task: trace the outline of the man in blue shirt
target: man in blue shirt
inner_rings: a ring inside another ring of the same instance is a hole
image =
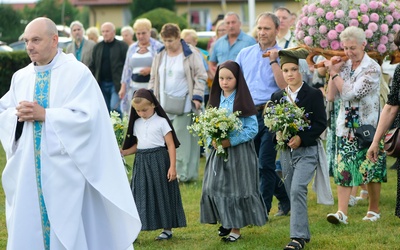
[[[272,94],[277,91],[286,87],[287,85],[283,77],[279,62],[278,52],[281,48],[276,44],[276,38],[279,28],[279,19],[272,13],[264,12],[259,15],[256,21],[258,38],[259,43],[241,50],[236,59],[242,70],[258,112],[257,116],[259,129],[258,133],[254,140],[259,159],[260,181],[260,187],[268,213],[270,212],[273,195],[277,197],[280,203],[280,208],[286,215],[290,210],[290,202],[283,184],[275,171],[276,150],[272,139],[272,135],[264,124],[262,112],[265,106],[266,102],[270,100]],[[269,57],[265,55],[268,51]]]
[[[252,37],[244,33],[241,29],[241,24],[239,16],[233,12],[228,12],[224,18],[224,22],[228,31],[226,35],[223,36],[215,42],[209,61],[210,71],[213,77],[215,74],[216,66],[228,60],[235,60],[238,54],[243,48],[256,44],[256,40]]]

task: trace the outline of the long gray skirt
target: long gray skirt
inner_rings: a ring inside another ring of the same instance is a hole
[[[170,164],[167,148],[161,147],[160,148],[144,149],[138,149],[134,161],[134,167],[131,185],[133,195],[142,224],[141,230],[154,230],[162,228],[174,228],[186,226],[186,220],[183,208],[179,187],[177,180],[168,183],[167,175]]]
[[[207,160],[205,169],[200,207],[200,219],[201,223],[215,224],[219,221],[224,228],[241,228],[248,225],[254,225],[261,226],[265,224],[267,220],[267,211],[259,189],[259,182],[258,161],[253,141],[251,141],[227,148],[228,154],[228,161],[224,162],[224,157],[217,156],[214,148]]]

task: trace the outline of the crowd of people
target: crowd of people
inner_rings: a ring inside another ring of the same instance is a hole
[[[387,182],[386,160],[382,137],[390,126],[400,126],[399,98],[400,66],[396,68],[387,104],[382,108],[379,93],[382,70],[380,65],[365,52],[366,40],[364,30],[349,26],[339,35],[347,59],[337,56],[327,59],[319,57],[324,66],[316,70],[304,60],[310,52],[299,48],[292,29],[297,16],[285,7],[279,7],[273,12],[264,12],[257,16],[253,37],[242,30],[240,16],[231,11],[215,24],[216,37],[211,38],[206,50],[197,47],[197,31],[189,29],[181,30],[177,24],[166,23],[160,31],[160,41],[149,19],[138,18],[133,25],[121,28],[122,41],[116,39],[116,28],[112,22],[102,23],[100,30],[102,40],[98,41],[99,34],[96,28],[85,29],[80,21],[70,23],[72,40],[65,53],[57,48],[58,38],[55,24],[49,18],[37,18],[26,26],[24,37],[32,63],[14,74],[9,92],[0,99],[0,139],[8,157],[3,179],[7,208],[8,249],[75,249],[130,249],[140,231],[163,229],[154,239],[167,240],[172,238],[174,228],[187,226],[179,184],[198,181],[201,152],[197,137],[189,133],[188,127],[194,123],[193,117],[206,108],[226,109],[231,113],[238,111],[242,129],[231,131],[221,143],[228,156],[226,160],[218,155],[215,141],[210,140],[204,145],[206,158],[199,215],[201,223],[218,224],[216,231],[223,241],[232,243],[241,240],[241,228],[250,225],[263,226],[269,219],[274,195],[278,201],[277,216],[290,216],[290,241],[283,249],[303,249],[311,239],[307,203],[308,185],[314,178],[319,204],[334,204],[329,175],[337,186],[337,212],[326,215],[327,222],[334,224],[348,224],[350,219],[348,207],[368,198],[368,209],[362,221],[378,222],[382,214],[379,207],[381,183]],[[265,108],[271,103],[286,102],[304,110],[309,126],[286,141],[284,150],[276,151],[278,134],[264,125]],[[110,111],[116,111],[129,119],[126,136],[122,147],[118,148],[109,117]],[[370,124],[377,130],[371,146],[362,148],[355,136],[355,128]],[[131,181],[127,179],[121,156],[135,154]],[[395,216],[400,217],[400,178],[399,176]],[[400,31],[393,42],[400,47]],[[360,186],[360,196],[356,197]]]

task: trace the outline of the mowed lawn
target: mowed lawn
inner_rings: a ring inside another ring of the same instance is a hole
[[[306,249],[328,249],[332,250],[353,249],[400,249],[400,219],[394,216],[394,210],[396,199],[397,174],[395,170],[388,170],[388,182],[382,185],[381,208],[381,219],[375,223],[362,221],[367,211],[367,202],[363,201],[355,206],[349,208],[349,225],[331,225],[326,220],[326,214],[337,211],[337,204],[330,206],[316,204],[316,194],[309,187],[309,197],[308,201],[310,226],[312,235],[311,242],[306,245]],[[199,224],[199,203],[201,195],[201,178],[204,170],[205,158],[201,159],[200,177],[198,181],[187,184],[180,184],[183,203],[187,219],[187,228],[173,229],[174,235],[171,240],[160,242],[154,240],[161,230],[141,232],[134,245],[135,249],[186,249],[190,250],[201,249],[282,249],[289,242],[289,217],[272,217],[277,210],[277,202],[275,198],[269,222],[262,227],[250,226],[241,229],[242,239],[235,243],[223,243],[217,233],[218,225]],[[7,234],[5,219],[5,199],[3,189],[0,190],[0,249],[6,249]],[[5,165],[5,154],[0,145],[0,170],[2,171]],[[332,188],[336,204],[336,187],[331,180]],[[132,165],[133,157],[127,157],[127,162]],[[388,158],[388,167],[392,164],[394,159]]]

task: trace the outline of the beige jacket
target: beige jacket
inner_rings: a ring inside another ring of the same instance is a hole
[[[184,55],[183,65],[187,81],[189,84],[188,88],[189,90],[189,97],[193,100],[197,100],[203,103],[205,85],[208,78],[203,62],[201,57],[193,46],[186,44],[182,39],[181,42]],[[149,84],[148,88],[153,90],[156,97],[160,101],[160,78],[158,73],[162,58],[164,58],[166,52],[165,47],[162,47],[157,54],[154,59],[152,64],[151,73]]]

